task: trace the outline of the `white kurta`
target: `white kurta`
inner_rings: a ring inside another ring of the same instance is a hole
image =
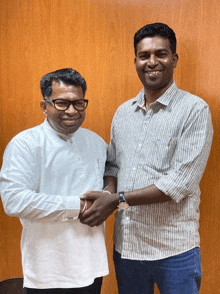
[[[24,279],[24,287],[33,288],[74,288],[87,286],[93,283],[94,279],[108,274],[108,267],[104,233],[104,225],[92,228],[79,222],[78,217],[80,205],[79,196],[89,190],[101,190],[103,186],[103,178],[106,156],[106,143],[96,134],[86,129],[80,128],[72,136],[66,136],[55,133],[46,120],[43,124],[22,132],[13,138],[6,148],[0,175],[0,191],[5,212],[9,215],[19,217],[23,227],[21,242],[22,260]]]

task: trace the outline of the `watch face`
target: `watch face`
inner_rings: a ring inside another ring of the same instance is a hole
[[[124,210],[128,209],[129,205],[127,202],[123,202],[119,203],[118,207],[119,209]]]

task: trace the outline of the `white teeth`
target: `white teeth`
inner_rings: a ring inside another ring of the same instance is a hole
[[[159,71],[151,71],[153,72],[148,72],[149,75],[155,75],[159,74]]]

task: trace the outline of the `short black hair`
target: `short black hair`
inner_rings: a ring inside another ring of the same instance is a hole
[[[46,97],[50,97],[52,93],[52,82],[55,81],[59,82],[60,81],[64,82],[64,83],[76,86],[81,86],[83,92],[83,96],[85,96],[85,93],[87,89],[87,87],[85,79],[75,70],[71,68],[63,68],[65,69],[61,69],[45,74],[41,79],[40,84],[41,92],[44,98]]]
[[[137,31],[134,36],[134,46],[135,56],[137,53],[137,46],[139,42],[143,39],[147,37],[151,37],[160,36],[164,38],[169,39],[170,43],[170,48],[173,54],[177,53],[176,52],[176,45],[177,43],[176,36],[173,30],[167,25],[163,23],[154,23],[146,25]]]

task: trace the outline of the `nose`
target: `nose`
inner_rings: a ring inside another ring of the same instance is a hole
[[[158,61],[155,55],[152,54],[152,56],[151,54],[148,60],[148,66],[151,67],[155,67],[158,63]]]
[[[70,104],[69,108],[65,111],[67,113],[71,115],[72,115],[78,112],[74,107],[73,104]]]

